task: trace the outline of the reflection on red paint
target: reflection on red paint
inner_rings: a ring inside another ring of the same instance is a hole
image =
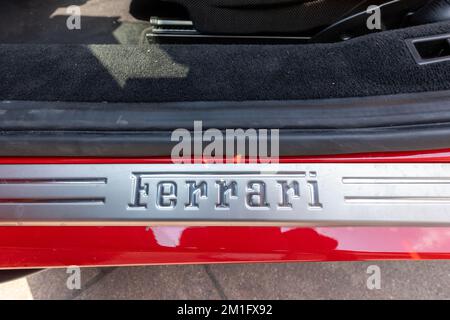
[[[249,262],[300,261],[350,261],[388,259],[450,259],[450,228],[382,228],[378,227],[338,228],[290,228],[268,227],[161,227],[154,228],[136,227],[0,227],[0,268],[23,267],[42,267],[76,265],[124,265],[147,264]]]

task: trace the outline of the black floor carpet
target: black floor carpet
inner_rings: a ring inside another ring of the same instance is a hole
[[[295,45],[148,45],[136,46],[112,44],[106,45],[0,44],[0,100],[99,101],[147,102],[156,101],[240,100],[316,99],[323,98],[380,95],[450,89],[450,62],[421,66],[415,63],[405,45],[404,39],[419,36],[450,33],[450,23],[441,23],[365,36],[342,43],[330,44]]]

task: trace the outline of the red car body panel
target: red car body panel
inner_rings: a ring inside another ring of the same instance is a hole
[[[387,259],[450,259],[450,227],[318,227],[314,228],[286,227],[110,227],[19,227],[0,227],[0,268],[19,268],[56,267],[73,265],[90,266],[201,263],[267,262],[308,261],[357,261]],[[429,151],[341,155],[337,156],[299,157],[282,158],[281,162],[306,163],[364,163],[378,162],[391,163],[407,162],[412,163],[450,163],[450,150]],[[169,158],[132,159],[96,158],[0,158],[0,164],[28,164],[155,163],[171,163]]]

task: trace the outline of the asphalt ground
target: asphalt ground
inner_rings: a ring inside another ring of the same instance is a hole
[[[89,268],[81,269],[81,289],[68,289],[67,282],[72,273],[67,273],[67,269],[49,269],[18,280],[0,284],[0,299],[187,299],[364,299],[450,299],[450,261],[384,261],[386,262],[292,263],[248,264],[159,266],[110,268]],[[369,289],[367,282],[371,274],[367,273],[368,267],[374,265],[380,268],[379,289]]]

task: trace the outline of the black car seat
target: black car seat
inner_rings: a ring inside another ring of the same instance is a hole
[[[260,34],[295,34],[313,32],[333,24],[356,13],[366,11],[369,5],[378,5],[394,1],[382,0],[163,0],[180,4],[187,9],[196,29],[201,33],[210,34],[251,35]],[[431,0],[396,0],[404,3],[405,7],[414,9]]]

